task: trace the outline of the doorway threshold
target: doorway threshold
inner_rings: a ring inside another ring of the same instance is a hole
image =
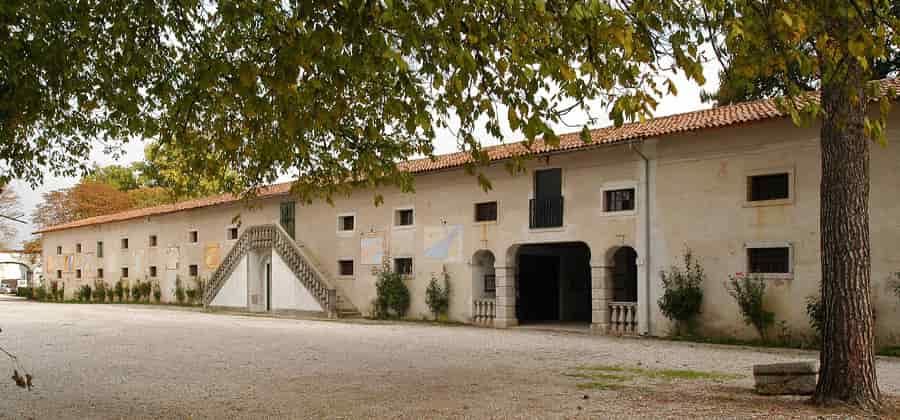
[[[513,328],[519,329],[540,331],[561,332],[591,334],[591,323],[582,321],[534,321],[519,325]]]

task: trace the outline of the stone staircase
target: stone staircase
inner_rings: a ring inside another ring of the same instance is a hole
[[[295,242],[278,224],[265,224],[246,228],[209,280],[203,298],[204,305],[208,307],[245,255],[252,250],[271,249],[279,255],[302,285],[306,288],[321,306],[328,317],[351,316],[358,313],[349,300],[339,296],[338,291],[309,253]]]

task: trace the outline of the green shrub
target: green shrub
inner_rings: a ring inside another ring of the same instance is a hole
[[[50,283],[49,295],[49,299],[47,300],[57,300],[58,294],[58,286],[59,286],[58,282],[54,281]]]
[[[181,281],[180,277],[176,276],[176,281],[175,294],[176,300],[178,304],[183,304],[185,301],[185,290]]]
[[[126,290],[125,289],[124,283],[120,278],[120,280],[116,282],[115,289],[115,295],[118,301],[121,302],[125,299]]]
[[[694,321],[701,309],[703,298],[702,284],[706,277],[703,267],[695,260],[690,249],[686,248],[683,255],[684,269],[672,265],[668,272],[662,271],[661,275],[664,291],[657,303],[663,315],[675,323],[675,336],[684,333],[692,334],[694,329]]]
[[[93,300],[99,303],[104,303],[106,299],[107,288],[104,282],[97,282],[94,289],[93,294]]]
[[[196,281],[196,297],[198,302],[196,303],[202,303],[204,296],[206,285],[206,280],[202,278],[198,277]]]
[[[83,285],[80,289],[78,295],[78,299],[81,301],[86,302],[90,302],[92,297],[92,290],[90,285]]]
[[[824,324],[824,319],[825,315],[824,311],[824,307],[822,303],[820,294],[807,296],[806,303],[806,312],[809,319],[810,326],[815,334],[815,341],[818,342],[821,340]]]
[[[438,282],[437,276],[433,273],[426,291],[426,302],[436,321],[440,315],[447,314],[449,308],[450,292],[449,274],[444,266],[442,271],[443,283],[442,287]]]
[[[186,299],[187,303],[191,304],[195,302],[196,296],[196,289],[189,289],[185,290]]]
[[[26,298],[27,299],[34,299],[34,289],[30,287],[18,287],[16,292],[17,296]]]
[[[155,302],[158,303],[161,301],[161,290],[160,286],[158,282],[157,282],[152,285],[152,291],[153,297]]]
[[[899,300],[900,298],[900,272],[898,272],[894,274],[895,279],[893,285],[893,289],[894,293]]]
[[[59,294],[56,296],[56,300],[61,302],[65,301],[65,283],[61,283],[59,288],[57,292]]]
[[[141,299],[141,290],[140,281],[136,281],[130,286],[131,292],[131,300],[135,302],[139,302]]]
[[[150,297],[152,293],[152,286],[151,282],[147,281],[146,282],[142,282],[140,285],[141,294],[142,298],[148,302],[150,301]]]
[[[410,305],[410,293],[400,274],[392,271],[386,263],[381,269],[374,271],[377,277],[376,286],[376,297],[373,303],[374,309],[374,316],[379,319],[401,318],[404,317]]]
[[[768,342],[767,332],[770,326],[774,324],[775,316],[773,312],[765,310],[764,305],[764,300],[766,285],[765,281],[757,276],[739,273],[734,276],[729,276],[729,280],[726,284],[726,288],[737,303],[744,321],[748,325],[753,326],[757,331],[760,337],[764,342]]]

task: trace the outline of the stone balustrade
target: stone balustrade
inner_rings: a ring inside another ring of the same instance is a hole
[[[609,304],[610,320],[610,333],[615,334],[630,335],[636,333],[637,321],[637,303],[633,302],[612,302]]]
[[[473,323],[483,325],[492,326],[496,315],[496,306],[495,299],[478,299],[473,301]]]

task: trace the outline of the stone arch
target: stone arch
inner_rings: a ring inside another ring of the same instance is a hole
[[[637,253],[631,246],[622,246],[615,249],[612,255],[611,263],[612,271],[612,300],[615,302],[637,302],[638,289]]]
[[[473,254],[471,262],[472,268],[472,282],[473,299],[495,298],[496,294],[496,278],[495,265],[496,259],[493,253],[489,250],[482,249],[477,251]]]

